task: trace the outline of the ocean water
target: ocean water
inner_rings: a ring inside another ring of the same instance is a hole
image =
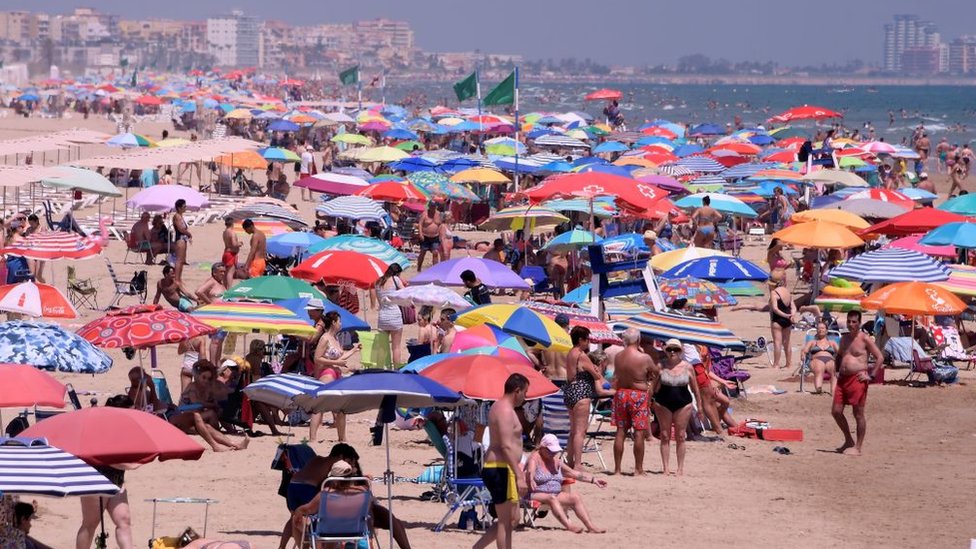
[[[972,142],[976,137],[976,87],[954,86],[800,86],[776,85],[664,85],[607,83],[606,87],[622,90],[621,107],[631,128],[644,122],[661,118],[678,122],[727,124],[738,114],[746,125],[765,124],[768,118],[791,107],[807,104],[822,106],[844,113],[843,123],[849,128],[862,128],[869,123],[873,125],[877,137],[896,143],[909,136],[914,127],[923,123],[934,143],[944,136],[952,143]],[[520,111],[586,111],[598,117],[605,103],[582,101],[585,94],[601,86],[593,84],[542,84],[526,83],[520,89]],[[444,90],[406,86],[399,89],[400,94],[422,92],[432,101],[456,105],[449,84],[439,84]],[[889,123],[889,109],[894,114],[895,122]],[[812,126],[813,121],[797,123]],[[483,91],[489,87],[483,83]]]

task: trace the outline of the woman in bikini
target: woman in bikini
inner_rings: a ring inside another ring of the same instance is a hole
[[[183,356],[180,376],[181,388],[181,395],[193,380],[193,367],[201,358],[205,358],[209,344],[208,338],[202,335],[180,342],[178,346],[178,353]]]
[[[692,392],[698,402],[703,402],[697,383],[693,367],[684,359],[682,344],[676,339],[669,339],[665,346],[665,360],[659,375],[653,380],[651,390],[653,397],[655,414],[659,426],[660,448],[664,475],[670,475],[670,441],[673,433],[675,439],[677,462],[677,475],[682,477],[684,469],[685,447],[685,438],[692,411]]]
[[[250,439],[246,437],[239,442],[233,442],[219,430],[219,423],[220,409],[215,391],[216,368],[207,360],[199,360],[194,367],[195,374],[193,382],[188,385],[181,395],[180,405],[187,410],[170,417],[169,422],[186,433],[199,435],[210,445],[215,453],[230,450],[243,450],[247,448]]]
[[[770,277],[769,313],[771,334],[773,342],[773,368],[779,367],[781,356],[786,356],[782,368],[792,363],[792,351],[790,344],[793,322],[793,318],[796,313],[796,307],[789,290],[785,283],[785,273],[780,269],[774,269]]]
[[[572,468],[580,464],[582,449],[589,418],[591,400],[597,396],[596,386],[603,386],[604,379],[587,354],[590,340],[590,330],[581,326],[575,326],[570,333],[573,348],[567,356],[566,367],[567,382],[563,389],[564,399],[570,418],[570,431],[567,442],[567,462]]]
[[[831,382],[831,394],[833,394],[836,386],[837,378],[835,368],[835,358],[839,349],[838,343],[828,339],[828,330],[826,322],[817,322],[815,338],[805,344],[801,352],[800,358],[810,356],[810,367],[814,377],[814,394],[822,394],[823,377],[825,372],[829,374]]]
[[[334,311],[324,314],[322,320],[325,331],[316,345],[313,357],[313,377],[327,384],[342,377],[342,370],[347,368],[347,361],[357,351],[356,347],[344,353],[337,337],[338,332],[342,329],[340,316],[337,312]],[[346,438],[345,434],[345,414],[337,412],[333,414],[339,442],[344,442]],[[322,421],[322,412],[311,415],[310,423],[309,440],[317,441],[317,433]]]
[[[192,236],[183,215],[187,208],[185,199],[180,199],[175,202],[175,212],[172,218],[172,223],[174,234],[174,244],[173,248],[175,257],[175,262],[174,267],[176,280],[182,282],[182,273],[187,260],[187,247],[192,240]]]

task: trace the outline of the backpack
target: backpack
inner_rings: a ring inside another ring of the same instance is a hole
[[[141,293],[147,290],[147,271],[143,270],[135,273],[132,278],[130,282],[130,286],[131,290],[135,293]]]

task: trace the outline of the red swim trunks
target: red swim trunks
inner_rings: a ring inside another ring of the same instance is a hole
[[[856,406],[865,406],[869,383],[861,380],[856,375],[844,375],[838,376],[837,387],[833,397],[834,404],[838,404]]]
[[[238,254],[227,250],[225,250],[222,256],[221,261],[223,265],[229,268],[235,268],[237,264],[237,258]]]
[[[627,430],[632,428],[636,431],[645,431],[649,429],[649,420],[650,414],[648,402],[648,394],[646,390],[624,389],[618,389],[614,395],[613,404],[613,421],[617,428]]]

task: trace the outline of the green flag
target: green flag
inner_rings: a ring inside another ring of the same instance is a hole
[[[121,58],[120,62],[120,66],[121,68],[125,68],[128,66],[129,62],[127,58]]]
[[[472,74],[462,80],[455,83],[453,87],[459,102],[462,102],[476,95],[478,85],[477,72],[473,72]]]
[[[340,82],[344,85],[348,85],[357,84],[359,81],[359,66],[357,65],[353,67],[340,72],[339,76]]]
[[[483,98],[482,103],[487,106],[496,105],[513,104],[515,99],[515,72],[513,71],[509,76],[495,87]]]
[[[137,85],[137,73],[138,69],[136,67],[133,72],[131,82],[131,87],[136,87]]]

